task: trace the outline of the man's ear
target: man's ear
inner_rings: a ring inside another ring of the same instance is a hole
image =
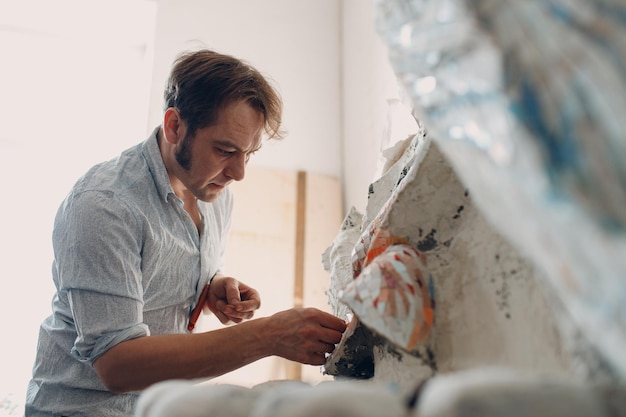
[[[165,138],[168,142],[172,144],[176,144],[184,138],[185,134],[185,124],[180,115],[177,109],[170,107],[165,112],[163,120],[163,129]]]

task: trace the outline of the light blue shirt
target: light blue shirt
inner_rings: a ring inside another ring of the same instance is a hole
[[[183,206],[183,202],[173,192],[158,146],[155,130],[148,139],[122,153],[119,157],[95,166],[79,179],[60,207],[55,219],[53,237],[54,259],[52,271],[56,292],[52,302],[52,314],[41,324],[36,358],[27,393],[26,416],[131,416],[138,393],[116,395],[108,392],[92,366],[93,362],[110,348],[123,341],[144,336],[187,332],[188,319],[203,287],[221,266],[232,209],[232,196],[228,189],[213,203],[197,202],[203,220],[201,234]]]

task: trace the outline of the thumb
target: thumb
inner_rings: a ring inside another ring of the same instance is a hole
[[[239,288],[238,281],[234,280],[230,282],[229,282],[226,288],[226,298],[229,304],[234,305],[240,302],[241,301]]]

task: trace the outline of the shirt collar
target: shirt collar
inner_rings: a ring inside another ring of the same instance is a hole
[[[160,126],[157,126],[148,139],[142,144],[142,152],[147,162],[148,167],[153,177],[156,187],[161,198],[167,203],[169,195],[175,196],[160,150],[157,138]]]

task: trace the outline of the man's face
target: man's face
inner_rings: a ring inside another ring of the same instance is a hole
[[[261,137],[264,125],[263,115],[244,102],[237,102],[223,109],[215,125],[197,130],[193,137],[186,136],[177,149],[175,155],[177,161],[180,166],[176,175],[182,183],[197,199],[207,202],[214,201],[225,188],[233,181],[239,181],[244,178],[246,165],[251,155],[261,147]]]

